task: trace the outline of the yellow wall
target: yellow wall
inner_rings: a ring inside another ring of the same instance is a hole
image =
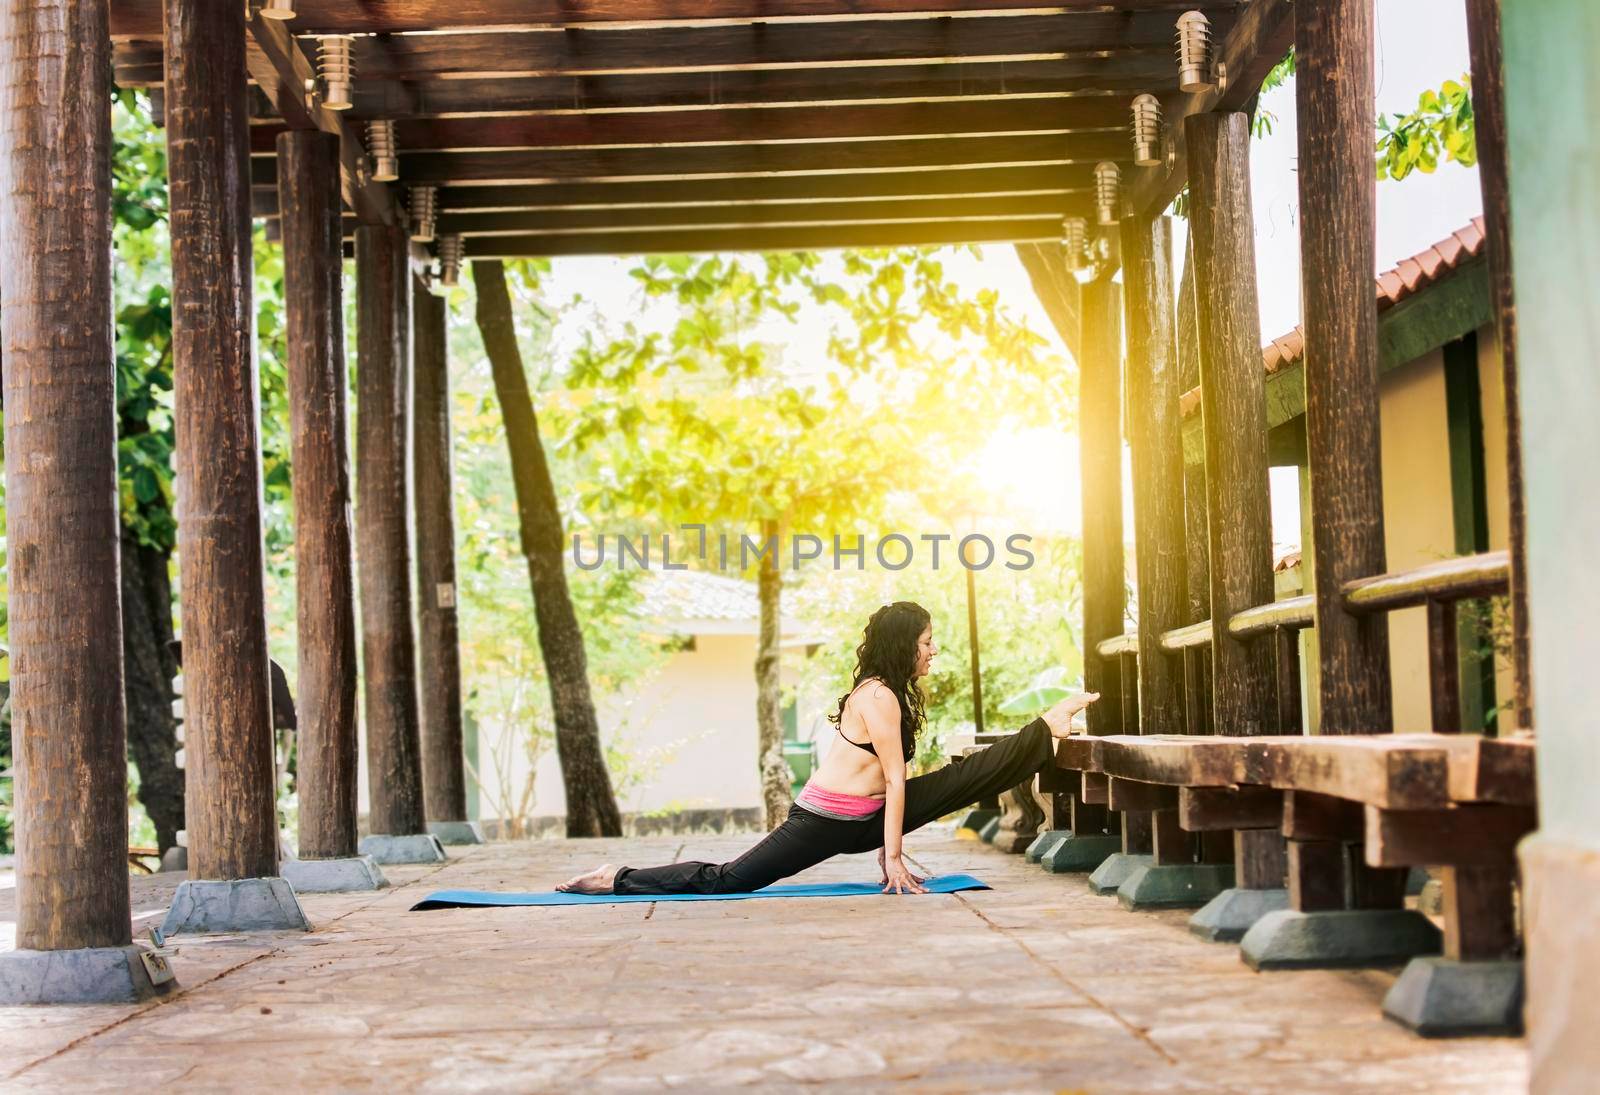
[[[1446,396],[1442,351],[1436,351],[1384,375],[1380,383],[1382,458],[1387,567],[1391,571],[1413,567],[1455,554]],[[1431,725],[1427,660],[1426,610],[1418,607],[1389,615],[1394,727],[1398,733],[1428,732]]]
[[[1384,504],[1388,570],[1402,570],[1456,554],[1443,351],[1437,350],[1383,376],[1380,385]],[[1417,608],[1389,614],[1394,723],[1396,732],[1425,732],[1431,729],[1425,609]],[[1491,328],[1478,331],[1479,366],[1490,549],[1504,548],[1507,543],[1506,436],[1499,359]],[[1510,694],[1511,682],[1508,669],[1501,664],[1496,679],[1497,700],[1503,704]]]

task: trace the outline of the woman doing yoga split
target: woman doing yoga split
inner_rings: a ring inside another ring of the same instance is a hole
[[[743,855],[727,863],[683,862],[648,868],[602,866],[556,887],[564,892],[625,895],[749,893],[807,869],[835,855],[878,850],[884,893],[923,893],[922,879],[908,871],[902,859],[902,836],[956,810],[1021,784],[1053,759],[1052,738],[1066,736],[1073,716],[1099,698],[1092,692],[1066,698],[1018,732],[972,756],[954,760],[934,772],[907,779],[906,770],[925,711],[918,684],[937,652],[928,611],[915,603],[902,601],[884,606],[872,614],[857,651],[853,687],[830,718],[849,749],[836,743],[799,795],[784,822]]]

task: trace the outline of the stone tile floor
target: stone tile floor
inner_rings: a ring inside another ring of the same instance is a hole
[[[234,1090],[484,1092],[722,1088],[1127,1093],[1502,1093],[1526,1090],[1526,1049],[1518,1039],[1422,1040],[1381,1019],[1378,1005],[1397,971],[1251,973],[1232,947],[1202,943],[1185,931],[1186,912],[1130,913],[1087,891],[1081,876],[1054,876],[984,845],[928,830],[909,841],[910,854],[931,873],[971,871],[996,888],[962,895],[407,912],[423,894],[439,888],[540,889],[605,859],[643,865],[680,858],[724,859],[745,848],[751,837],[518,843],[454,850],[447,865],[386,869],[394,888],[375,894],[303,896],[316,930],[301,936],[176,937],[174,960],[183,992],[145,1006],[0,1009],[0,1091]],[[140,928],[158,919],[177,877],[134,878],[134,907]],[[800,877],[803,882],[876,878],[873,856],[837,858]],[[0,947],[11,945],[14,891],[0,888]]]

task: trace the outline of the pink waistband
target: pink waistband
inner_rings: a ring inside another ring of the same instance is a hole
[[[800,791],[799,799],[831,814],[849,817],[864,817],[872,815],[884,806],[883,798],[854,795],[827,790],[809,782]]]

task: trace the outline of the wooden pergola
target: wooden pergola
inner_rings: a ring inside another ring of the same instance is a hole
[[[1532,749],[1421,763],[1391,724],[1386,611],[1425,602],[1434,616],[1439,703],[1428,740],[1458,733],[1449,699],[1455,601],[1508,591],[1513,605],[1518,726],[1531,729],[1524,521],[1499,2],[1468,0],[1488,254],[1509,415],[1510,552],[1415,574],[1386,575],[1378,430],[1372,0],[631,0],[276,0],[28,0],[0,22],[0,193],[12,647],[20,863],[18,947],[41,952],[128,946],[111,316],[108,82],[152,89],[168,129],[191,879],[244,881],[278,874],[262,581],[260,483],[250,302],[252,220],[267,217],[285,249],[299,588],[302,858],[355,855],[355,611],[362,612],[373,831],[404,835],[464,814],[453,610],[443,308],[422,277],[440,259],[1003,242],[1017,249],[1080,368],[1086,683],[1109,696],[1058,760],[1056,828],[1099,838],[1115,825],[1123,852],[1169,867],[1232,864],[1240,890],[1286,889],[1293,914],[1399,912],[1407,856],[1446,869],[1447,952],[1462,963],[1500,961],[1517,950],[1510,840],[1528,828]],[[1266,416],[1249,185],[1249,114],[1263,78],[1291,47],[1296,51],[1305,397],[1315,591],[1292,603],[1273,601]],[[344,408],[341,263],[354,253],[359,301],[355,520],[352,528]],[[1139,631],[1125,637],[1120,464],[1124,416],[1133,457]],[[1298,632],[1313,630],[1320,736],[1300,736]],[[1210,57],[1180,82],[1175,27],[1197,11],[1209,25]],[[1168,206],[1187,186],[1193,280],[1175,285]],[[1180,394],[1199,383],[1206,457],[1185,469]],[[1135,110],[1160,105],[1159,138],[1135,157]],[[1374,767],[1442,782],[1433,796],[1369,778]],[[1075,217],[1090,224],[1090,247],[1068,252]],[[419,523],[416,590],[406,531]]]

